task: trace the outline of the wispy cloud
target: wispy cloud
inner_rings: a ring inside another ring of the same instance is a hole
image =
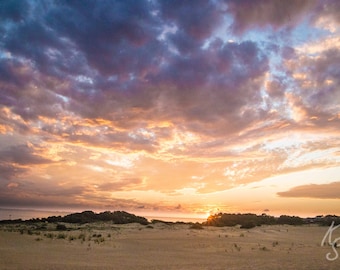
[[[340,187],[340,182],[332,182],[334,183],[324,184],[315,184],[299,186],[293,188],[287,191],[282,192],[278,192],[278,195],[284,197],[303,197],[308,198],[329,199],[340,199],[340,196],[338,191]]]

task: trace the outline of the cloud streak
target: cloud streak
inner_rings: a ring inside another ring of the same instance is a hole
[[[338,191],[340,186],[340,182],[332,182],[334,183],[324,184],[319,184],[321,185],[315,184],[299,186],[293,188],[287,191],[281,192],[278,193],[279,196],[286,197],[305,197],[309,198],[328,199],[339,199],[340,197],[339,193]]]

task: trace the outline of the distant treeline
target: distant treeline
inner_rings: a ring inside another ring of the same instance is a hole
[[[105,222],[109,221],[116,224],[139,223],[145,225],[150,224],[146,218],[138,216],[128,213],[124,211],[115,211],[113,212],[107,211],[99,213],[95,213],[92,211],[85,211],[80,213],[74,213],[64,216],[65,217],[59,216],[52,216],[45,218],[35,218],[28,220],[24,221],[20,219],[14,220],[6,220],[0,221],[0,223],[6,223],[6,224],[10,223],[31,222],[43,222],[56,223],[60,222],[69,223],[78,223],[80,224],[96,222],[101,222],[99,221]]]
[[[252,214],[239,214],[217,213],[219,214],[211,215],[206,221],[201,224],[204,226],[216,226],[220,227],[227,226],[234,226],[239,225],[243,228],[247,229],[263,225],[275,225],[282,224],[293,225],[316,224],[323,226],[330,226],[333,221],[335,225],[340,224],[340,217],[335,215],[317,216],[313,218],[303,218],[296,216],[281,215],[280,217],[275,217],[264,214],[260,215]],[[139,223],[143,225],[146,225],[150,223],[146,218],[123,211],[115,211],[113,212],[107,211],[99,213],[95,213],[92,211],[84,211],[80,213],[74,213],[64,216],[52,216],[45,218],[35,218],[28,220],[23,220],[19,219],[13,220],[1,220],[0,224],[31,223],[41,222],[56,223],[76,223],[80,224],[98,222],[110,222],[117,224]],[[157,223],[161,222],[171,225],[176,223],[158,220],[152,220],[151,223]],[[185,222],[175,222],[178,224],[185,224]]]
[[[211,215],[203,225],[210,226],[216,226],[220,227],[225,226],[234,226],[239,225],[243,228],[252,228],[257,226],[266,225],[273,225],[282,224],[293,225],[314,224],[318,224],[322,226],[330,226],[333,221],[335,222],[335,225],[340,224],[340,217],[335,215],[319,216],[312,218],[303,218],[296,216],[281,215],[280,217],[275,217],[264,214],[260,215],[252,214],[235,214],[219,213],[214,215]]]

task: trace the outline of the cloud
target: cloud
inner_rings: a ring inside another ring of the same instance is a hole
[[[322,19],[329,17],[331,19],[326,21],[328,22],[326,23],[330,24],[334,23],[336,25],[340,24],[340,14],[339,16],[340,5],[338,1],[334,0],[330,0],[326,1],[319,1],[318,6],[318,13],[314,15],[315,19],[315,20]]]
[[[297,58],[287,61],[286,63],[291,73],[294,80],[294,84],[297,86],[294,93],[289,93],[286,95],[288,102],[292,105],[292,110],[299,114],[299,120],[303,120],[308,122],[312,125],[317,126],[337,125],[339,118],[338,114],[339,108],[338,100],[340,98],[338,89],[340,84],[338,69],[339,70],[340,51],[336,46],[332,48],[327,48],[324,50],[317,52],[316,56],[312,56],[302,52],[299,53]]]
[[[126,1],[87,1],[80,3],[73,1],[32,2],[22,0],[19,5],[14,1],[2,2],[0,10],[0,174],[8,197],[18,191],[17,202],[40,186],[39,194],[32,195],[32,203],[42,202],[41,195],[50,203],[56,205],[69,198],[69,205],[86,205],[86,198],[95,205],[110,205],[110,198],[125,191],[159,192],[165,196],[179,193],[188,189],[195,193],[206,193],[220,191],[251,183],[273,175],[320,166],[337,166],[339,161],[337,155],[339,116],[339,53],[337,33],[333,28],[339,23],[335,1],[228,1]],[[143,204],[137,200],[123,201],[116,197],[118,204],[151,209],[151,205]],[[11,184],[16,179],[18,186]]]
[[[157,18],[150,13],[150,9],[152,9],[151,2],[143,1],[136,3],[132,1],[101,1],[100,3],[88,2],[84,5],[75,3],[65,2],[61,5],[51,7],[48,12],[46,19],[46,24],[56,32],[57,36],[63,36],[70,40],[75,46],[75,49],[80,51],[84,56],[91,67],[106,75],[123,75],[127,72],[131,73],[140,72],[151,64],[153,57],[148,57],[150,52],[145,49],[145,45],[151,45],[156,42],[152,39],[158,33],[157,27],[158,23]]]
[[[221,7],[217,4],[212,1],[208,1],[200,0],[195,2],[175,0],[176,1],[160,1],[160,10],[163,16],[168,23],[174,23],[178,29],[183,29],[186,35],[188,35],[196,40],[201,41],[210,36],[222,19],[221,12]]]
[[[179,2],[171,3],[172,9],[167,8],[168,2],[162,2],[154,6],[151,2],[129,3],[103,1],[95,6],[90,2],[85,5],[65,2],[59,5],[48,4],[41,14],[38,4],[30,6],[35,17],[28,16],[25,22],[9,30],[4,41],[4,48],[13,55],[26,59],[17,64],[25,73],[21,73],[16,69],[8,68],[16,58],[6,59],[6,70],[15,80],[10,79],[11,87],[4,95],[13,107],[12,111],[26,120],[35,120],[39,116],[51,117],[62,114],[62,110],[67,110],[82,117],[111,119],[118,126],[137,125],[141,118],[153,120],[156,114],[160,117],[184,118],[200,122],[220,122],[225,116],[233,118],[230,112],[247,111],[244,104],[260,101],[258,96],[249,93],[251,88],[260,88],[259,82],[254,82],[268,69],[267,58],[255,43],[245,42],[238,44],[212,44],[216,47],[201,49],[202,41],[209,36],[220,21],[219,7],[210,2],[202,1],[202,6]],[[165,41],[154,39],[170,21],[176,24],[180,30],[165,35]],[[184,59],[181,54],[175,54],[165,42],[172,42],[184,55],[189,48],[195,52],[190,58]],[[26,92],[18,91],[19,87],[13,84],[14,80],[25,83]],[[229,129],[239,128],[230,126],[230,122],[242,122],[237,120],[226,119],[223,124]],[[178,16],[189,9],[191,16]],[[187,128],[198,130],[197,124]],[[234,88],[239,88],[239,93],[232,93]],[[159,104],[163,107],[162,111],[157,110]],[[156,16],[152,10],[161,12]],[[162,104],[166,98],[168,104]],[[36,68],[40,73],[33,72]],[[20,105],[15,101],[20,99]],[[135,108],[135,114],[130,108]],[[76,138],[82,140],[84,136]]]
[[[143,182],[142,179],[136,178],[123,178],[118,181],[112,182],[101,183],[98,187],[99,190],[104,191],[117,191],[124,190],[135,189],[139,187]]]
[[[14,0],[11,0],[1,3],[0,16],[0,17],[2,21],[10,20],[15,22],[19,22],[25,18],[30,10],[30,6],[25,0],[18,2]]]
[[[6,163],[0,163],[0,177],[3,179],[7,180],[14,179],[25,173],[29,171],[27,168],[25,168],[21,167]]]
[[[225,0],[228,10],[234,18],[231,28],[234,33],[240,34],[249,29],[271,27],[275,30],[285,27],[293,27],[305,18],[316,6],[318,1],[303,0],[294,2],[290,1],[277,1],[255,0]]]
[[[24,145],[19,145],[11,146],[0,151],[0,175],[3,179],[8,180],[12,179],[19,178],[23,175],[29,173],[30,169],[29,165],[30,166],[35,166],[43,164],[49,164],[53,162],[53,161],[43,157],[42,155],[39,155],[39,153],[42,154],[43,150],[37,146],[34,146],[30,144],[26,144]]]
[[[314,184],[299,186],[293,188],[287,191],[282,192],[278,192],[277,194],[282,197],[301,197],[308,198],[329,199],[340,199],[340,193],[339,195],[340,186],[340,182],[331,182],[333,183],[325,184]]]
[[[0,162],[2,163],[6,163],[22,165],[26,165],[45,164],[51,163],[52,161],[36,154],[36,152],[40,152],[43,150],[30,144],[31,145],[22,145],[12,146],[5,150],[0,151]]]

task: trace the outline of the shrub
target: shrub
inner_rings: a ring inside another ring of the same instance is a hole
[[[98,238],[97,238],[93,241],[98,244],[105,241],[106,240],[102,237]]]
[[[67,236],[63,233],[59,233],[57,236],[57,239],[65,239],[66,237]]]
[[[48,233],[44,235],[47,236],[45,237],[52,239],[54,238],[54,234],[52,233]]]
[[[80,233],[78,237],[78,239],[82,239],[80,240],[85,241],[85,234],[84,233]]]
[[[60,231],[64,231],[68,229],[67,228],[65,225],[61,224],[57,224],[56,229],[56,230]]]
[[[197,223],[192,224],[190,227],[190,229],[193,229],[200,230],[204,229],[202,225],[201,224],[197,222]]]

